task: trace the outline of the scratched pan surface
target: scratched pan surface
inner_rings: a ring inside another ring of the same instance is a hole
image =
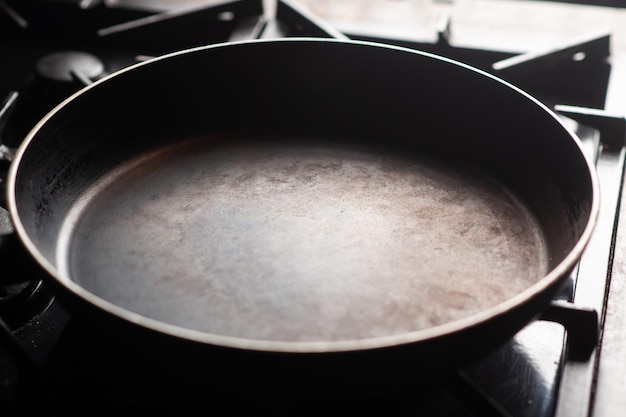
[[[547,271],[547,254],[542,231],[528,210],[503,185],[471,169],[351,147],[312,142],[262,143],[229,141],[225,144],[196,139],[150,153],[117,168],[94,184],[70,211],[58,255],[61,273],[72,278],[89,291],[131,311],[167,323],[226,336],[273,341],[336,341],[387,336],[428,328],[465,317],[501,303],[537,282]]]
[[[598,207],[595,175],[577,140],[556,116],[524,92],[470,67],[417,51],[353,41],[291,39],[226,44],[185,51],[143,63],[94,84],[63,103],[36,126],[19,150],[8,179],[8,204],[19,236],[34,259],[43,266],[69,307],[104,320],[103,333],[129,335],[134,342],[120,344],[129,350],[155,343],[196,364],[235,353],[235,361],[267,353],[262,364],[313,360],[313,370],[329,358],[340,374],[344,363],[367,365],[367,369],[426,369],[485,353],[536,317],[566,280],[590,237]]]

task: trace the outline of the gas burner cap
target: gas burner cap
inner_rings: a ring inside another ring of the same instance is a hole
[[[101,76],[104,72],[104,64],[100,59],[86,52],[72,51],[66,51],[49,54],[45,56],[38,61],[36,65],[37,74],[46,79],[62,82],[73,82],[77,80],[88,84],[93,80]]]

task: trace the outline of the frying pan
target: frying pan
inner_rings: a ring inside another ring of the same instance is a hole
[[[525,92],[484,72],[445,58],[400,47],[350,40],[293,38],[225,43],[175,52],[119,71],[83,89],[56,107],[33,128],[17,151],[8,174],[7,197],[12,223],[25,249],[42,269],[63,303],[101,339],[134,360],[191,380],[214,379],[239,388],[246,380],[258,388],[276,383],[299,388],[309,380],[344,389],[347,382],[386,385],[400,376],[423,377],[453,369],[497,347],[538,316],[569,277],[591,235],[599,207],[596,174],[574,134],[550,110]]]

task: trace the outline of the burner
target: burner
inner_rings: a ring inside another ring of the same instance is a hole
[[[38,61],[36,65],[36,74],[47,80],[58,82],[64,82],[73,83],[78,81],[84,85],[88,85],[104,74],[104,64],[100,59],[86,52],[72,51],[67,51],[49,54],[45,56]]]
[[[30,73],[34,75],[20,92],[23,97],[21,101],[25,104],[29,103],[28,108],[17,111],[16,120],[21,122],[24,127],[22,134],[26,133],[32,125],[55,106],[70,95],[107,74],[103,60],[87,52],[74,50],[68,50],[57,52],[53,52],[35,60]],[[21,117],[26,117],[25,121]]]

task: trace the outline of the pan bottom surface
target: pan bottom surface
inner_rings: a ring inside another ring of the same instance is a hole
[[[361,339],[411,332],[461,319],[496,305],[516,295],[541,279],[547,271],[547,252],[542,232],[528,209],[502,185],[477,170],[425,156],[410,156],[353,145],[321,141],[225,140],[203,136],[176,143],[137,158],[114,169],[96,183],[76,202],[64,225],[56,258],[62,275],[109,302],[149,318],[190,329],[226,336],[273,341],[328,341]]]

